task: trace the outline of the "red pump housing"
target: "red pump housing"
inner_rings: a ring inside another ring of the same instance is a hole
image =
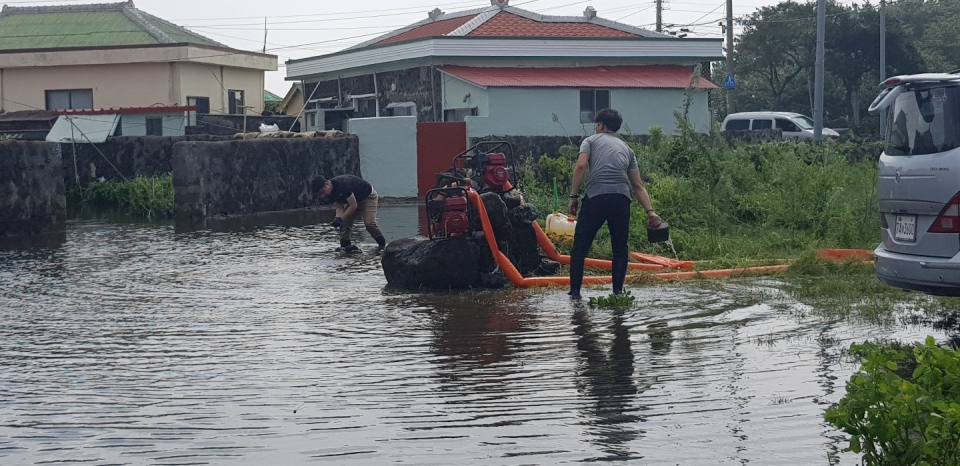
[[[441,217],[440,228],[445,236],[461,236],[467,233],[470,227],[470,223],[467,211],[468,205],[466,197],[449,197],[444,200],[444,211]]]
[[[491,188],[496,191],[503,191],[505,186],[509,181],[509,176],[506,167],[507,160],[503,153],[491,153],[486,155],[486,164],[484,170],[483,177],[484,185]]]

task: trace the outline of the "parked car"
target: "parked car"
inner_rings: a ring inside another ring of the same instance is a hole
[[[882,230],[882,243],[874,251],[876,273],[879,279],[891,286],[938,295],[960,296],[960,76],[956,72],[948,74],[925,74],[898,76],[881,83],[884,88],[868,109],[885,119],[885,148],[880,158],[878,187]]]
[[[721,131],[734,130],[759,130],[780,128],[782,133],[782,139],[787,140],[791,139],[812,140],[814,136],[814,122],[808,117],[801,114],[789,112],[740,112],[727,115],[721,126]],[[840,133],[828,128],[823,128],[822,136],[837,137]]]

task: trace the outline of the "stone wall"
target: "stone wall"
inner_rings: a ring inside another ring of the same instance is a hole
[[[729,145],[742,144],[755,144],[767,142],[782,141],[782,130],[778,128],[775,129],[757,130],[745,130],[723,131],[721,133]]]
[[[59,145],[54,143],[38,142],[4,141],[0,143],[0,245],[7,245],[25,238],[34,239],[40,237],[61,237],[65,232],[66,209],[65,191],[61,169],[62,159]]]
[[[259,132],[260,123],[269,125],[277,124],[281,131],[287,131],[300,132],[300,123],[296,115],[275,115],[271,116],[249,115],[245,117],[241,115],[209,114],[198,114],[196,124],[185,128],[185,134],[190,135],[208,135],[231,136],[237,133],[244,132],[244,123],[246,127],[246,132]]]
[[[196,222],[215,216],[240,215],[301,208],[313,205],[317,201],[310,191],[310,183],[318,174],[328,178],[342,174],[360,175],[359,140],[353,134],[344,137],[241,140],[225,142],[181,142],[173,146],[173,177],[177,221]]]
[[[231,139],[225,136],[200,135],[171,137],[157,136],[130,136],[112,137],[102,144],[62,144],[63,162],[62,176],[68,190],[76,189],[79,177],[79,185],[84,188],[91,183],[101,179],[109,181],[121,181],[139,176],[148,177],[171,174],[172,168],[173,144],[183,141],[221,141]]]
[[[340,107],[353,105],[346,98],[351,95],[380,94],[377,100],[381,116],[391,116],[385,109],[390,102],[415,102],[417,109],[417,117],[419,122],[443,121],[442,94],[442,75],[438,70],[425,66],[376,74],[376,85],[371,74],[307,84],[304,95],[308,96],[313,95],[312,99],[336,97],[341,101]],[[362,108],[357,111],[346,113],[349,118],[376,117],[376,108]],[[328,121],[327,128],[341,130],[340,121]],[[319,89],[314,90],[318,84]]]
[[[470,146],[482,141],[505,141],[510,143],[517,157],[518,165],[523,160],[531,159],[535,161],[544,154],[554,157],[560,157],[560,147],[567,145],[572,145],[578,148],[584,137],[546,136],[488,136],[469,138]],[[648,135],[620,135],[624,140],[632,142],[646,143],[650,140]]]

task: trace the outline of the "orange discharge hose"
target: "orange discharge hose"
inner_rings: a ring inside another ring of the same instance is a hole
[[[629,263],[630,269],[651,271],[669,268],[687,270],[686,272],[665,272],[649,275],[650,277],[665,280],[678,280],[708,277],[716,278],[755,274],[765,274],[786,271],[790,265],[778,265],[716,270],[690,271],[693,266],[693,261],[682,261],[658,256],[632,252],[630,257],[648,262],[643,264],[637,263]],[[476,191],[468,189],[468,196],[477,208],[486,241],[496,261],[507,277],[516,286],[522,288],[553,285],[566,286],[570,283],[570,277],[523,277],[509,259],[500,251],[484,204]],[[872,258],[872,251],[864,250],[832,250],[821,250],[818,254],[822,259],[838,261],[845,260],[867,260]],[[554,246],[537,222],[532,222],[537,235],[538,243],[549,259],[569,265],[571,256],[559,254]],[[612,276],[585,276],[582,283],[586,285],[612,283]],[[611,261],[587,258],[585,262],[586,266],[611,269]],[[627,279],[640,277],[636,275],[628,275]]]

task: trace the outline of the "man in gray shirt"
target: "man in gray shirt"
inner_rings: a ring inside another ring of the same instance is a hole
[[[635,155],[632,149],[616,135],[622,124],[622,118],[616,110],[605,109],[598,112],[595,118],[597,134],[583,139],[573,175],[569,208],[571,216],[580,212],[575,230],[574,240],[570,255],[570,297],[579,299],[583,276],[585,259],[600,228],[607,223],[611,238],[612,252],[612,277],[614,294],[622,294],[629,260],[628,242],[630,221],[631,192],[647,212],[649,226],[655,228],[661,225],[661,219],[653,210],[648,193],[641,178]],[[582,209],[579,209],[579,191],[588,168],[590,176],[585,189]]]

